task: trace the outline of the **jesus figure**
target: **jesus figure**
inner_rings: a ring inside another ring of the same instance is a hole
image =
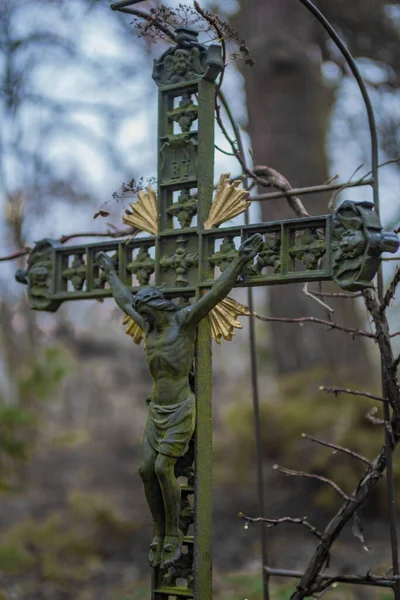
[[[144,332],[147,361],[153,380],[148,417],[142,443],[139,473],[143,483],[146,497],[154,521],[154,535],[148,554],[148,562],[153,568],[159,565],[163,568],[171,567],[181,556],[182,533],[179,529],[180,503],[180,488],[174,474],[176,460],[186,453],[195,428],[195,398],[189,383],[189,374],[193,363],[195,351],[196,329],[200,321],[221,301],[228,295],[246,264],[254,258],[261,247],[264,238],[257,233],[244,242],[230,265],[220,276],[209,291],[192,305],[182,308],[164,297],[161,291],[154,287],[141,287],[136,295],[118,278],[112,259],[102,251],[96,255],[96,260],[106,276],[116,303]]]

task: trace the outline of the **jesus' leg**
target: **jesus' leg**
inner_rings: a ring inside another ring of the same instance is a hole
[[[159,481],[155,473],[155,464],[157,456],[156,452],[151,446],[145,436],[142,443],[141,456],[141,463],[139,467],[139,474],[142,480],[147,501],[149,507],[153,518],[154,530],[154,537],[149,549],[148,558],[149,565],[154,568],[160,563],[164,541],[165,529],[165,522],[164,503]]]
[[[165,534],[162,558],[162,567],[166,568],[172,565],[179,559],[181,552],[182,534],[179,529],[179,520],[181,504],[181,498],[180,487],[174,475],[174,467],[177,459],[159,454],[155,464],[155,471],[159,481],[164,501],[165,519]]]

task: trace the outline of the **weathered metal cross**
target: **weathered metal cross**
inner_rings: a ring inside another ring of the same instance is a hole
[[[335,213],[322,216],[223,228],[219,225],[246,210],[249,205],[247,192],[239,189],[239,182],[231,182],[228,175],[222,175],[214,195],[214,114],[216,87],[215,81],[223,66],[219,45],[204,46],[198,43],[196,31],[182,28],[176,31],[176,46],[166,51],[154,65],[153,77],[159,87],[158,164],[158,195],[149,188],[139,193],[139,198],[125,220],[139,230],[149,232],[151,236],[66,247],[48,238],[38,242],[29,258],[27,269],[17,274],[17,280],[25,282],[32,309],[54,311],[65,301],[106,298],[112,294],[108,281],[113,285],[109,273],[114,270],[129,289],[128,302],[138,313],[128,307],[126,319],[127,330],[138,343],[145,333],[148,345],[160,338],[150,339],[149,328],[142,331],[139,325],[145,321],[144,305],[151,311],[155,301],[165,302],[155,289],[133,296],[140,286],[156,285],[167,299],[195,299],[197,304],[213,286],[218,272],[228,272],[237,254],[238,245],[257,233],[262,235],[262,244],[254,258],[244,268],[234,287],[259,286],[299,282],[333,280],[344,289],[354,291],[368,286],[379,266],[381,253],[398,249],[397,236],[384,232],[371,203],[343,203]],[[164,568],[162,561],[162,541],[153,543],[153,600],[208,600],[212,599],[211,576],[211,454],[212,441],[211,408],[212,339],[232,338],[239,314],[248,314],[246,308],[226,297],[198,324],[194,362],[195,367],[196,429],[188,451],[173,464],[176,477],[186,478],[180,486],[180,528],[182,535],[180,555]],[[181,434],[173,424],[157,441],[159,454],[168,436]],[[147,361],[164,361],[166,356],[156,352],[149,356]],[[172,419],[185,403],[176,402]],[[157,427],[152,424],[150,446]],[[100,251],[107,254],[100,261],[96,256]]]

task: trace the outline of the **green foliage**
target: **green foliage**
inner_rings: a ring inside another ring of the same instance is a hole
[[[109,498],[105,498],[103,494],[76,492],[69,496],[69,502],[73,512],[73,518],[85,524],[97,554],[106,558],[111,551],[120,552],[129,552],[129,549],[134,531],[138,529],[138,524],[134,521],[127,519],[120,515]]]
[[[79,584],[81,597],[90,599],[90,582],[102,566],[102,560],[120,554],[125,561],[129,555],[133,532],[137,527],[136,523],[121,516],[113,505],[112,500],[98,494],[76,492],[69,498],[69,506],[67,510],[54,513],[44,520],[40,521],[29,518],[12,526],[0,536],[0,572],[11,575],[18,575],[18,580],[26,586],[30,595],[40,589],[44,584],[51,585],[53,590],[68,590],[75,595],[76,585]]]
[[[3,406],[0,406],[0,452],[16,460],[26,460],[28,453],[28,443],[24,438],[24,434],[33,424],[34,420],[33,415],[17,406]]]
[[[4,533],[0,540],[0,570],[7,573],[35,574],[39,581],[45,580],[60,584],[87,578],[90,573],[90,561],[93,557],[93,550],[90,539],[83,533],[80,527],[74,527],[66,523],[61,514],[54,514],[43,522],[28,519],[17,524]]]
[[[33,399],[43,401],[51,399],[55,394],[62,381],[68,372],[69,363],[66,353],[61,346],[55,345],[44,347],[33,353],[29,361],[20,366],[17,379],[18,391],[18,395],[22,404]]]
[[[19,466],[28,460],[34,447],[38,429],[46,425],[43,416],[42,403],[56,397],[60,386],[68,371],[69,366],[67,354],[60,345],[41,347],[20,364],[16,371],[15,378],[17,403],[12,405],[6,404],[0,400],[0,491],[6,491],[15,487],[15,480]]]

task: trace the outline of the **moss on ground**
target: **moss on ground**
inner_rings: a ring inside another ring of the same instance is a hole
[[[282,379],[279,391],[261,398],[260,411],[264,458],[268,461],[289,468],[316,473],[331,478],[347,492],[351,492],[366,468],[362,462],[344,454],[319,445],[304,438],[305,434],[346,447],[370,459],[374,458],[382,445],[384,435],[383,428],[372,424],[365,415],[375,405],[378,410],[376,417],[381,417],[381,407],[377,401],[345,394],[336,395],[317,390],[315,372]],[[253,406],[248,395],[238,394],[238,399],[221,411],[223,434],[216,436],[215,443],[216,477],[218,482],[232,484],[240,479],[242,484],[249,483],[252,476],[255,457],[254,422]],[[337,495],[329,486],[317,485],[313,482],[310,487],[315,505],[325,508],[337,507]],[[379,488],[373,499],[374,509],[378,508],[384,513],[386,504],[384,483]],[[395,456],[395,477],[400,480],[400,469],[397,465]],[[228,464],[226,457],[228,450],[230,459]],[[350,383],[346,383],[346,387],[352,387]],[[370,392],[380,394],[375,389]]]
[[[105,569],[106,560],[120,556],[126,560],[129,555],[133,532],[137,527],[136,523],[121,516],[114,507],[112,501],[99,494],[75,493],[70,496],[69,506],[66,510],[55,512],[44,520],[26,519],[12,526],[0,534],[0,572],[14,581],[18,581],[18,592],[21,598],[27,598],[39,592],[44,585],[55,597],[61,592],[75,598],[78,592],[91,598],[90,586]]]

